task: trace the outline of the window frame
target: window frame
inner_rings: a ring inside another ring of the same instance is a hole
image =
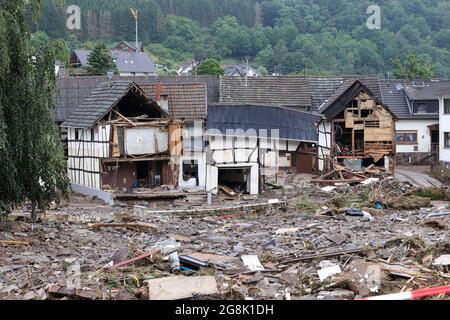
[[[450,103],[450,98],[444,98],[443,114],[447,115],[450,114]],[[449,103],[448,105],[446,105],[446,101],[448,101]]]
[[[397,130],[395,133],[395,138],[396,144],[405,145],[418,145],[419,143],[419,139],[418,130]],[[402,133],[404,134],[408,134],[408,133],[417,135],[416,136],[416,140],[411,142],[399,141],[397,139],[397,135]]]
[[[444,148],[449,149],[450,149],[450,132],[444,132]]]

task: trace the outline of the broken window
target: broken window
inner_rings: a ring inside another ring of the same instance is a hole
[[[417,131],[397,131],[396,134],[396,142],[399,144],[417,144],[418,142],[418,135]]]
[[[187,161],[183,161],[183,180],[186,182],[191,181],[189,180],[195,179],[197,187],[199,184],[199,168],[198,161],[193,160],[189,160]]]

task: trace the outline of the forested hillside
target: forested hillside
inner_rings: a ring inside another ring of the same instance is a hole
[[[47,0],[44,15],[35,26],[35,31],[40,30],[52,38],[66,38],[72,47],[84,46],[86,41],[102,41],[134,40],[134,20],[128,8],[137,7],[140,14],[139,22],[140,38],[147,45],[147,49],[160,63],[172,68],[189,58],[203,59],[209,57],[224,61],[241,61],[248,56],[254,66],[265,68],[268,72],[322,74],[379,74],[385,76],[393,70],[393,58],[403,59],[411,52],[418,53],[433,64],[433,76],[448,77],[450,70],[450,0],[376,0],[381,9],[381,30],[368,30],[366,23],[368,18],[367,7],[373,4],[372,0],[71,0],[69,4],[79,4],[82,14],[82,29],[76,33],[65,28],[67,16],[64,8],[58,7],[53,0]],[[39,34],[39,39],[45,39],[45,35]]]

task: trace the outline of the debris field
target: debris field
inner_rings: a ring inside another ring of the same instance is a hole
[[[41,214],[38,223],[29,223],[29,212],[25,206],[0,223],[0,299],[34,300],[55,299],[107,300],[209,299],[283,300],[332,299],[346,300],[448,285],[450,281],[450,256],[449,227],[450,217],[445,200],[436,200],[439,190],[419,189],[406,182],[400,182],[391,177],[372,178],[367,183],[341,184],[322,188],[315,183],[309,184],[303,177],[297,178],[285,173],[261,197],[221,194],[210,207],[198,195],[175,201],[121,203],[113,207],[91,198],[71,194],[71,202]],[[426,299],[449,299],[442,293]]]

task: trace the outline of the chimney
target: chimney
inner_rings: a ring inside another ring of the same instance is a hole
[[[155,94],[155,98],[156,102],[159,102],[161,100],[162,90],[162,85],[161,81],[157,81],[156,85]]]

